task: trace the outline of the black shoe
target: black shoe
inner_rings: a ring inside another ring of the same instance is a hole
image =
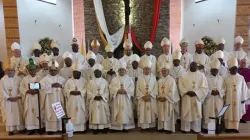
[[[14,134],[14,132],[9,132],[8,134],[9,136],[13,136]]]
[[[99,130],[93,130],[93,134],[96,135],[99,133]]]
[[[106,134],[108,133],[109,129],[108,128],[104,128],[103,133]]]
[[[144,129],[141,129],[140,132],[142,133],[144,133],[148,130]]]
[[[185,134],[189,133],[191,132],[181,130],[181,132]]]
[[[247,123],[247,121],[246,120],[242,120],[241,118],[240,123]]]
[[[56,133],[54,132],[48,132],[47,131],[48,135],[52,135]]]
[[[174,132],[170,131],[167,130],[165,133],[168,134],[172,134]]]
[[[195,132],[194,130],[191,130],[191,133],[195,134],[199,134],[199,132]]]
[[[208,129],[203,129],[202,132],[206,134],[208,133]]]
[[[239,131],[235,129],[233,129],[232,132],[235,133],[239,133]]]
[[[125,130],[124,128],[123,132],[126,133],[130,132],[128,131],[130,130]]]
[[[164,129],[160,129],[162,130],[158,130],[156,131],[161,133],[164,132]]]
[[[152,128],[150,128],[146,130],[149,131],[147,132],[154,133],[154,129]]]
[[[23,134],[27,133],[26,132],[26,129],[18,131],[18,133]]]
[[[116,133],[118,131],[116,130],[110,130],[111,133]]]
[[[231,133],[233,131],[230,129],[226,129],[225,132],[227,133]]]
[[[87,132],[87,130],[83,131],[82,130],[81,134],[86,134]]]
[[[35,130],[29,130],[28,133],[28,135],[31,135],[35,134]]]

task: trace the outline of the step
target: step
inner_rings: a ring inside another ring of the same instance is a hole
[[[250,130],[250,122],[246,123],[240,123],[239,128],[239,130],[246,130]],[[250,132],[250,131],[249,131],[249,132]]]
[[[0,124],[0,132],[6,132],[6,129],[5,124],[1,123]]]

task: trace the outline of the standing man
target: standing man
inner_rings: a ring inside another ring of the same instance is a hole
[[[204,73],[205,74],[207,72],[209,64],[210,64],[210,60],[208,56],[204,53],[203,54],[204,42],[201,40],[197,40],[199,41],[196,41],[195,45],[196,49],[195,54],[193,56],[193,61],[197,63],[198,70]]]
[[[207,95],[208,91],[208,86],[207,81],[205,75],[197,70],[197,63],[193,61],[190,65],[190,71],[186,72],[179,80],[179,86],[182,104],[181,105],[181,130],[185,133],[192,131],[198,134],[201,130],[202,109],[202,103],[205,99]]]
[[[218,74],[224,78],[228,75],[228,70],[226,62],[228,61],[224,61],[224,52],[220,50],[216,51],[213,55],[213,59],[216,59],[220,61],[220,65],[218,71],[219,69],[219,73]]]
[[[136,94],[138,102],[137,110],[138,120],[138,127],[142,128],[141,129],[141,132],[149,131],[152,132],[152,128],[156,127],[156,120],[158,115],[157,102],[158,90],[158,86],[156,78],[151,72],[152,62],[149,58],[145,58],[142,65],[143,69],[143,75],[139,77],[138,78],[137,84],[136,87]]]
[[[193,54],[192,56],[189,52],[188,54],[188,50],[187,48],[189,44],[189,41],[187,39],[183,39],[181,40],[179,46],[180,44],[182,56],[180,62],[180,64],[187,72],[189,69],[190,64],[193,60]]]
[[[111,129],[114,130],[118,130],[126,132],[131,129],[135,128],[134,120],[133,107],[133,101],[135,89],[134,83],[130,77],[126,74],[126,62],[122,61],[124,62],[120,62],[120,67],[118,70],[119,75],[114,78],[109,86],[110,92],[110,98],[112,106],[112,110]]]
[[[73,57],[72,56],[72,61],[73,63],[77,61],[78,62],[82,63],[83,67],[83,71],[84,70],[87,68],[87,64],[86,59],[79,51],[79,43],[77,39],[78,38],[73,38],[71,42],[72,51],[71,53]]]
[[[123,47],[125,52],[124,56],[119,60],[124,61],[127,63],[127,71],[131,66],[132,68],[132,55],[133,55],[132,49],[133,45],[131,41],[127,39],[126,39],[123,44]],[[135,55],[136,55],[138,54],[133,54]]]
[[[132,58],[132,68],[131,66],[128,70],[128,76],[130,76],[133,80],[135,84],[139,76],[142,76],[143,72],[144,71],[140,68],[139,67],[140,57],[137,55],[133,55]]]
[[[102,62],[104,59],[104,58],[99,52],[100,42],[99,44],[98,40],[93,40],[91,43],[92,51],[95,53],[96,57],[96,63],[102,64]]]
[[[170,65],[171,67],[172,65],[172,57],[170,51],[171,47],[171,43],[165,36],[161,42],[161,46],[163,51],[163,55],[162,53],[158,58],[157,63],[157,76],[161,77],[161,69],[160,69],[162,65],[166,63]]]
[[[120,63],[119,60],[113,57],[114,47],[112,44],[113,43],[108,43],[106,47],[105,46],[105,50],[107,54],[107,58],[102,61],[103,71],[105,77],[108,82],[109,84],[113,78],[116,77],[116,72],[117,74]]]
[[[27,63],[25,58],[23,56],[22,58],[21,47],[18,43],[14,42],[11,46],[11,49],[13,53],[13,56],[11,58],[11,67],[15,68],[15,75],[16,75],[22,78],[27,74],[26,67],[26,63]]]
[[[35,64],[39,64],[39,61],[41,53],[41,46],[38,42],[34,42],[32,45],[33,56],[31,58],[37,63]]]
[[[248,63],[248,59],[247,55],[243,49],[241,48],[243,47],[241,47],[244,42],[244,40],[241,36],[237,36],[234,41],[234,50],[231,54],[231,56],[232,56],[237,59],[238,62],[240,62],[240,60],[245,59],[247,60],[247,64]]]
[[[90,81],[87,85],[87,98],[89,109],[89,129],[93,129],[94,130],[93,132],[94,134],[98,134],[100,131],[104,133],[107,133],[111,125],[110,124],[110,116],[109,103],[109,99],[108,82],[103,78],[102,77],[102,69],[103,69],[101,65],[95,65],[94,68],[94,72],[95,78]]]
[[[24,125],[23,114],[23,107],[21,99],[21,94],[19,90],[20,83],[21,81],[20,77],[16,76],[15,73],[15,68],[11,63],[10,59],[7,59],[4,63],[5,74],[7,74],[1,79],[0,84],[0,86],[2,103],[1,108],[2,106],[2,112],[3,122],[5,123],[6,129],[6,130],[9,134],[10,135],[14,135],[14,131],[16,130],[20,131],[25,129]]]
[[[180,99],[177,89],[176,83],[175,81],[169,74],[170,65],[165,63],[161,68],[162,77],[158,82],[158,88],[159,94],[157,100],[158,98],[158,130],[161,130],[166,131],[167,134],[169,134],[173,132],[175,132],[175,123],[179,113],[180,113],[178,107],[177,109],[178,104],[176,103],[178,103]]]
[[[57,44],[55,40],[53,40],[50,45],[52,49],[52,58],[53,60],[54,58],[55,62],[56,60],[59,65],[58,70],[59,68],[59,71],[63,68],[64,64],[64,59],[63,58],[59,53],[59,49]]]
[[[86,80],[81,77],[82,65],[81,63],[76,62],[72,65],[73,71],[73,77],[69,79],[65,85],[64,89],[64,93],[66,98],[66,109],[68,117],[70,117],[74,127],[74,132],[83,132],[87,129],[86,127],[86,123],[88,116],[88,112],[87,112],[85,100],[86,96],[86,90],[87,84]]]
[[[245,105],[245,101],[249,99],[250,95],[249,96],[248,90],[244,77],[240,75],[237,73],[238,69],[238,62],[236,58],[232,57],[228,60],[228,66],[230,73],[225,79],[225,82],[224,87],[226,92],[225,93],[225,104],[230,104],[230,105],[224,116],[226,132],[230,133],[231,132],[235,133],[239,133],[238,128],[239,130],[239,122],[242,117],[246,112]]]
[[[224,55],[223,60],[224,63],[228,63],[227,62],[230,57],[230,54],[228,52],[224,51],[224,47],[226,42],[224,38],[220,38],[217,42],[217,51],[213,54],[211,56],[211,60],[215,59],[214,58],[215,53],[218,51],[222,51]]]
[[[63,108],[64,108],[64,104],[63,87],[66,82],[64,78],[58,75],[59,71],[59,64],[53,59],[49,62],[48,67],[49,65],[49,75],[45,76],[40,82],[43,96],[45,96],[45,100],[40,102],[42,102],[45,104],[41,107],[45,110],[45,120],[46,132],[50,135],[54,134],[55,132],[60,131],[62,130],[61,125],[61,119],[58,119],[55,114],[51,105],[55,103],[60,102]]]
[[[151,62],[151,64],[152,68],[151,66],[151,71],[154,76],[158,76],[156,75],[157,73],[156,69],[157,65],[157,61],[155,56],[151,54],[151,53],[153,46],[151,42],[149,41],[147,41],[144,45],[145,50],[145,54],[141,57],[139,64],[140,68],[144,69],[142,68],[144,68],[143,63],[144,65],[144,61],[150,60]]]
[[[98,63],[96,63],[95,59],[96,61],[96,56],[92,51],[88,51],[87,55],[88,67],[85,71],[84,70],[83,76],[87,82],[88,82],[94,78],[95,77],[94,74],[94,65],[102,65]]]
[[[249,77],[250,73],[250,69],[246,67],[246,59],[242,59],[240,62],[240,66],[238,70],[238,73],[243,76],[247,85],[248,89],[249,92],[250,89],[250,75]],[[250,121],[250,100],[246,101],[246,114],[244,115],[240,121],[242,123],[248,123],[245,121]]]
[[[41,55],[39,60],[41,67],[42,68],[38,71],[37,75],[38,75],[42,78],[48,75],[49,73],[49,69],[48,64],[51,60],[51,57],[49,56],[45,53]]]
[[[187,71],[180,65],[180,60],[182,56],[182,53],[181,52],[177,50],[177,52],[176,50],[173,54],[173,67],[171,68],[169,68],[169,72],[170,76],[174,78],[174,79],[178,86],[178,82],[179,78]]]
[[[210,74],[207,75],[208,89],[208,94],[204,102],[203,107],[203,116],[204,114],[203,121],[203,126],[202,126],[205,131],[206,134],[208,129],[208,124],[210,120],[209,116],[210,117],[216,117],[222,108],[223,108],[224,102],[223,98],[225,94],[225,90],[223,88],[224,83],[224,79],[223,77],[219,75],[219,68],[221,64],[219,60],[217,59],[215,59],[211,61],[210,66],[211,67]]]
[[[63,77],[66,81],[71,78],[73,77],[73,73],[72,62],[72,57],[71,53],[67,52],[66,51],[63,55],[64,62],[64,66],[60,71],[59,75]]]
[[[37,117],[39,116],[39,112],[37,104],[38,104],[38,99],[39,89],[31,89],[29,88],[29,84],[34,83],[39,83],[41,79],[41,77],[35,73],[37,73],[38,66],[34,63],[36,62],[31,58],[29,59],[29,63],[26,67],[28,71],[29,75],[28,75],[22,79],[20,86],[20,91],[22,95],[24,107],[24,111],[25,127],[29,132],[28,131],[28,135],[32,135],[36,132],[34,131],[39,129],[39,121]],[[44,111],[42,110],[40,110],[43,115]],[[41,125],[42,129],[44,126],[42,123]],[[41,116],[42,118],[40,119],[44,119],[42,114]],[[39,96],[42,98],[43,98],[43,96]],[[44,99],[40,100],[43,101],[43,100]]]

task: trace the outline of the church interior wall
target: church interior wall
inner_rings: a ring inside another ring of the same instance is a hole
[[[51,4],[43,2],[36,0],[17,0],[19,25],[20,41],[22,47],[23,55],[27,55],[31,54],[31,46],[33,42],[37,41],[42,38],[46,37],[50,37],[52,39],[56,40],[59,44],[60,49],[61,53],[66,51],[71,50],[70,43],[73,36],[73,29],[72,6],[72,0],[57,0],[56,5]]]
[[[208,36],[214,38],[215,42],[219,37],[224,37],[226,41],[225,48],[226,51],[232,51],[233,47],[235,28],[236,3],[237,0],[208,0],[203,2],[197,3],[196,4],[194,0],[183,0],[183,4],[182,8],[183,12],[183,16],[181,36],[187,38],[190,42],[190,44],[188,49],[192,54],[194,51],[194,42],[204,36]]]
[[[0,0],[0,51],[1,49],[0,54],[0,59],[1,61],[5,59],[7,55],[6,51],[7,53],[6,41],[5,30],[4,17],[3,8],[3,4],[2,0]]]

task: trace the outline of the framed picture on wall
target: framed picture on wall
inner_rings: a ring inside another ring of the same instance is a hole
[[[39,1],[48,3],[56,5],[56,0],[37,0]]]

